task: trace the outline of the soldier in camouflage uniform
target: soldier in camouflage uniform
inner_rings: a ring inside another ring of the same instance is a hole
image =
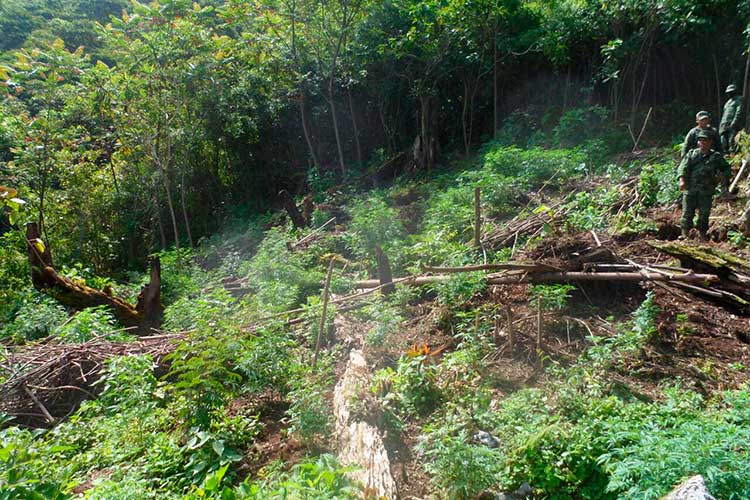
[[[698,141],[697,136],[700,131],[703,130],[707,131],[712,136],[714,147],[717,151],[723,154],[724,152],[721,147],[720,134],[714,127],[710,125],[710,114],[706,111],[699,111],[696,115],[696,126],[690,130],[686,136],[681,149],[681,157],[683,157],[691,150],[698,147]]]
[[[699,214],[697,226],[702,240],[706,240],[713,197],[718,181],[721,180],[723,192],[727,192],[729,179],[731,175],[731,168],[721,154],[712,149],[713,143],[710,133],[701,130],[697,135],[699,147],[688,152],[681,161],[679,172],[679,187],[683,194],[683,212],[681,222],[682,237],[687,238],[692,227],[696,209]]]
[[[719,133],[721,137],[722,145],[724,152],[728,153],[734,144],[734,135],[741,129],[743,100],[742,96],[736,95],[736,86],[732,84],[727,87],[725,92],[729,99],[725,104],[719,128]]]

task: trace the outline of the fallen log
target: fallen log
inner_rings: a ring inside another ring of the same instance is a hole
[[[443,267],[421,266],[422,272],[439,273],[445,274],[469,272],[480,271],[505,270],[523,270],[528,272],[539,271],[561,271],[561,269],[556,267],[541,263],[528,264],[508,262],[509,263],[494,263],[456,267]]]
[[[698,274],[690,272],[681,274],[668,275],[644,271],[638,272],[563,272],[530,272],[501,276],[491,276],[486,279],[488,285],[543,283],[587,282],[596,281],[627,282],[641,282],[645,281],[664,282],[705,283],[714,283],[720,281],[717,276],[709,274]],[[407,281],[406,284],[421,285],[444,282],[453,278],[448,275],[439,275],[435,276],[420,276]],[[362,280],[354,283],[354,287],[358,289],[366,289],[380,286],[380,280]]]
[[[98,290],[72,280],[59,274],[54,268],[50,249],[42,240],[36,223],[29,223],[26,228],[27,248],[33,286],[38,290],[53,297],[64,305],[78,310],[90,307],[107,306],[119,322],[127,327],[136,327],[138,335],[148,335],[152,328],[158,328],[161,323],[164,308],[160,299],[161,276],[159,258],[151,259],[150,282],[140,292],[135,306],[118,297],[112,295],[106,290]]]

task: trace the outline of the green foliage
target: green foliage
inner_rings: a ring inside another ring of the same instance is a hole
[[[67,342],[76,343],[82,343],[100,336],[112,340],[120,340],[132,338],[125,334],[110,333],[118,329],[118,323],[107,306],[100,306],[98,307],[85,309],[77,313],[68,321],[54,330],[54,334]]]
[[[404,243],[405,231],[397,210],[389,206],[384,198],[376,194],[368,197],[363,201],[357,201],[350,207],[350,213],[352,218],[349,231],[351,239],[347,244],[356,257],[364,259],[371,263],[375,263],[375,247],[379,246],[388,257],[394,272],[398,272],[402,267],[400,256],[402,247]]]
[[[34,433],[14,427],[0,430],[0,499],[5,500],[25,499],[34,500],[55,500],[68,498],[63,492],[62,486],[38,474],[38,462],[45,459],[44,450],[39,450],[36,444],[36,437]],[[0,420],[0,424],[4,425],[8,423]]]
[[[610,127],[609,117],[610,111],[600,106],[594,106],[587,108],[575,108],[565,111],[561,116],[558,124],[552,131],[552,135],[556,143],[563,147],[574,147],[588,140],[601,136]]]
[[[485,272],[472,272],[470,273],[460,273],[452,275],[447,280],[434,285],[438,295],[438,301],[441,305],[452,308],[459,308],[475,296],[482,293],[487,288]]]
[[[499,449],[492,449],[480,444],[472,443],[470,434],[466,428],[452,423],[442,423],[427,425],[417,447],[426,460],[425,470],[434,477],[438,485],[449,499],[474,499],[485,490],[497,484],[503,471],[503,455]]]
[[[425,415],[435,408],[441,401],[442,396],[437,383],[437,369],[426,356],[414,353],[400,358],[396,370],[387,367],[375,373],[373,377],[373,390],[377,396],[381,398],[384,407],[398,415]]]
[[[558,284],[556,285],[534,285],[529,288],[529,294],[532,299],[536,301],[541,300],[543,309],[547,311],[557,311],[565,309],[567,302],[571,297],[570,293],[576,289],[574,285]]]
[[[252,299],[260,311],[276,312],[290,309],[302,303],[308,296],[316,293],[320,288],[325,276],[325,270],[312,268],[305,265],[304,256],[298,252],[290,252],[286,245],[287,241],[286,235],[280,229],[273,229],[268,231],[252,259],[244,266],[240,266],[240,275],[245,274],[255,293]]]
[[[388,335],[396,331],[404,318],[395,307],[383,300],[376,299],[360,310],[359,314],[362,319],[372,321],[374,324],[368,331],[365,336],[365,340],[366,344],[372,347],[384,346],[387,339]]]
[[[151,400],[156,387],[157,381],[153,374],[154,364],[150,355],[132,355],[111,358],[107,362],[105,373],[96,383],[102,387],[102,392],[98,400],[101,405],[113,411],[118,411],[140,405],[145,401]]]
[[[570,225],[580,230],[592,230],[605,228],[609,221],[613,204],[619,199],[619,193],[617,189],[607,189],[601,188],[592,192],[578,191],[567,204],[568,214],[567,218]]]
[[[676,202],[680,197],[678,177],[678,168],[672,163],[663,163],[649,164],[644,166],[641,171],[638,182],[639,203],[644,207],[665,206]]]
[[[0,337],[8,337],[20,340],[34,340],[48,336],[67,319],[67,312],[54,299],[35,290],[31,289],[18,296],[15,311],[11,312],[13,319],[0,330]]]
[[[191,333],[189,338],[167,357],[171,363],[169,371],[164,378],[174,380],[173,388],[176,394],[185,397],[189,403],[185,408],[184,417],[190,425],[205,429],[211,425],[213,411],[221,406],[231,392],[236,391],[243,380],[236,363],[245,351],[245,342],[235,329],[216,324],[210,324]]]
[[[243,377],[242,391],[251,393],[260,392],[267,388],[271,388],[286,393],[290,388],[291,382],[294,378],[297,365],[300,361],[296,355],[298,351],[295,342],[288,339],[280,329],[269,328],[256,331],[248,340],[237,361],[237,370]]]
[[[350,479],[346,474],[353,469],[349,467],[342,467],[332,455],[323,454],[317,457],[309,458],[293,466],[290,472],[271,471],[267,478],[256,482],[246,481],[236,488],[232,495],[223,498],[242,500],[282,499],[291,500],[317,499],[324,500],[337,500],[361,498],[362,494],[362,487]]]
[[[332,417],[327,396],[333,385],[333,374],[330,367],[325,367],[318,366],[318,371],[314,373],[312,365],[300,365],[298,371],[290,382],[292,389],[287,396],[291,403],[285,417],[289,424],[289,431],[295,433],[307,446],[318,446],[329,438],[332,424]]]
[[[216,323],[218,318],[224,317],[230,312],[233,300],[230,294],[222,288],[215,288],[196,297],[191,295],[181,297],[165,308],[164,315],[164,327],[169,330],[176,331],[190,330],[200,327],[209,327]]]

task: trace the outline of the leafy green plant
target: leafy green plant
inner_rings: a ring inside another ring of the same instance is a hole
[[[663,206],[671,204],[677,201],[680,197],[678,177],[678,170],[673,163],[667,162],[645,165],[642,169],[638,181],[638,191],[640,204],[644,207]]]
[[[440,403],[442,396],[437,383],[437,368],[430,363],[426,355],[414,354],[400,357],[396,370],[387,367],[376,372],[373,377],[372,391],[381,399],[384,407],[397,414],[416,415],[424,415],[431,411]]]
[[[69,498],[63,492],[61,485],[39,474],[40,470],[39,463],[44,459],[43,450],[41,454],[35,443],[36,437],[34,433],[14,426],[0,431],[0,499],[5,500],[25,499],[54,500]],[[0,418],[0,426],[8,424],[6,420]]]
[[[319,364],[317,373],[313,373],[310,366],[300,366],[299,372],[291,382],[292,389],[287,396],[291,403],[285,417],[289,424],[289,431],[297,435],[309,446],[317,446],[326,441],[329,436],[332,423],[332,417],[327,396],[333,384],[333,375],[330,367],[323,367]]]
[[[434,285],[438,295],[438,301],[441,305],[453,308],[459,308],[478,294],[482,293],[487,287],[485,274],[482,272],[472,272],[455,274],[445,281]]]
[[[558,284],[554,285],[534,285],[529,288],[529,294],[533,301],[541,300],[542,308],[547,311],[559,311],[565,308],[573,290],[575,290],[575,286],[564,284]]]
[[[118,329],[118,323],[112,314],[106,306],[101,306],[93,308],[87,308],[77,313],[68,321],[54,330],[54,334],[67,342],[78,343],[85,342],[97,336],[102,336],[110,340],[120,340],[133,338],[125,334],[110,333]]]
[[[52,298],[34,290],[28,290],[27,292],[17,297],[18,303],[13,319],[0,330],[0,337],[10,337],[22,340],[34,340],[50,335],[56,327],[62,324],[67,318],[67,311]]]

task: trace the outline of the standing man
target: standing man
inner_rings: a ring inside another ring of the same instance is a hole
[[[706,241],[713,196],[719,181],[721,181],[723,194],[728,191],[728,185],[731,174],[731,167],[719,152],[712,149],[713,140],[710,134],[702,129],[697,135],[699,147],[688,152],[681,161],[679,172],[679,188],[683,193],[683,200],[681,226],[682,238],[687,238],[692,227],[696,209],[699,214],[697,227],[699,231],[701,240]]]
[[[697,136],[700,131],[707,131],[713,139],[714,143],[714,147],[718,152],[723,154],[724,152],[721,146],[720,136],[718,131],[710,125],[710,114],[706,111],[699,111],[696,115],[696,126],[690,130],[686,136],[681,149],[681,157],[683,157],[690,151],[698,147],[698,141]]]
[[[743,101],[742,96],[736,95],[736,85],[731,84],[727,87],[725,92],[729,100],[725,103],[719,129],[719,133],[721,137],[722,146],[725,153],[729,153],[730,149],[734,147],[734,135],[741,129]]]

